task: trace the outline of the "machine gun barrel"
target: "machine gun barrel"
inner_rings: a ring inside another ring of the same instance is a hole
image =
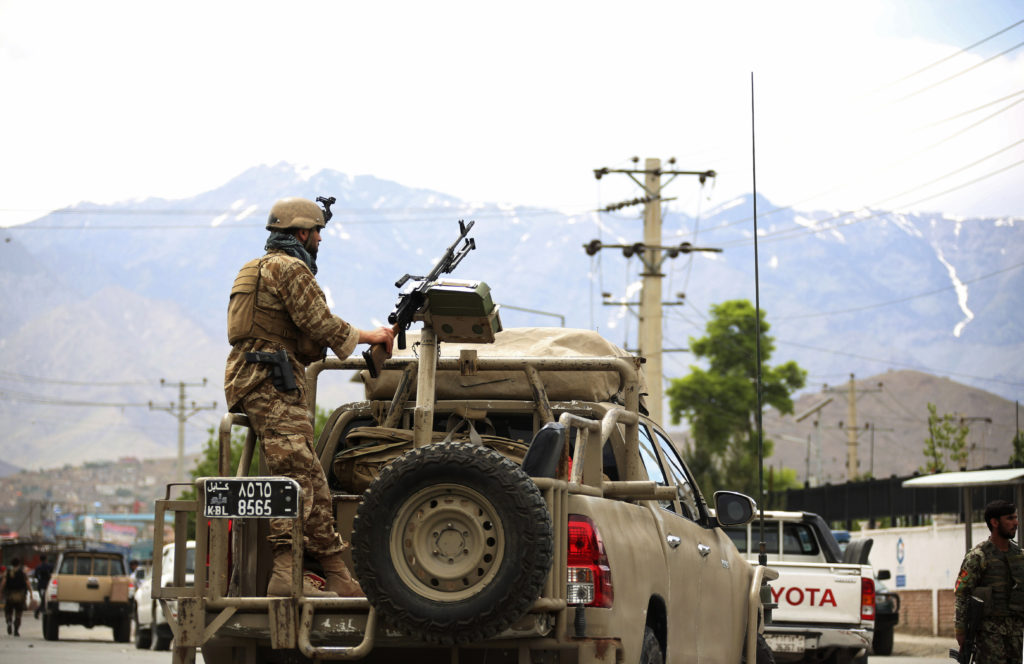
[[[467,237],[475,222],[459,220],[460,233],[455,242],[451,244],[430,271],[425,276],[414,276],[407,273],[394,284],[399,288],[411,281],[416,284],[400,295],[393,310],[388,316],[388,322],[393,325],[397,336],[398,349],[406,349],[406,331],[411,325],[415,316],[426,302],[426,293],[430,285],[443,274],[450,273],[458,266],[468,253],[476,248],[475,239]],[[376,378],[384,361],[388,356],[384,346],[377,344],[362,353],[371,377]]]

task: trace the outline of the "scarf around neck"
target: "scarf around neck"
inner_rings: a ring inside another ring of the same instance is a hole
[[[266,243],[265,248],[266,251],[275,250],[280,250],[291,256],[302,260],[315,276],[317,272],[317,268],[315,256],[305,249],[295,236],[290,234],[277,231],[272,231]]]

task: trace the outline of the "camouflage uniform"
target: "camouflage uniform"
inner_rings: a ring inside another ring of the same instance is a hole
[[[304,344],[257,331],[253,335],[272,338],[243,338],[235,341],[228,357],[225,375],[226,401],[231,412],[245,412],[258,438],[270,473],[295,479],[303,489],[304,547],[318,558],[342,551],[346,546],[334,528],[331,498],[323,470],[315,454],[310,410],[307,405],[303,363],[316,359],[297,350]],[[305,262],[273,249],[258,262],[255,301],[256,306],[290,321],[306,339],[318,347],[320,357],[327,345],[342,359],[351,354],[358,342],[359,330],[330,313],[323,293]],[[273,385],[267,365],[246,362],[245,353],[252,351],[276,351],[283,348],[288,352],[299,389],[286,392],[277,390]],[[292,524],[288,519],[270,520],[270,540],[276,551],[290,546]],[[242,269],[233,292],[233,298],[246,267]],[[229,320],[229,336],[233,324]]]
[[[1024,634],[1024,554],[1019,546],[1011,541],[1007,552],[1000,551],[989,539],[970,550],[965,557],[955,586],[956,608],[955,628],[958,634],[964,634],[968,598],[980,587],[992,587],[992,598],[986,607],[977,638],[977,653],[975,661],[979,664],[1003,664],[1022,661],[1022,638]]]

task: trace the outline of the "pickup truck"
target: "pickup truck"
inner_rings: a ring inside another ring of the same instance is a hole
[[[334,408],[315,446],[333,492],[337,529],[352,545],[350,558],[367,598],[302,597],[303,569],[293,570],[292,597],[265,598],[272,557],[266,539],[266,518],[286,515],[297,498],[287,479],[246,475],[258,447],[250,428],[238,464],[229,463],[232,427],[248,425],[244,415],[226,414],[220,428],[220,476],[196,480],[196,499],[166,497],[155,503],[155,547],[161,547],[166,518],[184,534],[189,511],[198,511],[195,556],[210,562],[196,567],[194,584],[186,584],[183,567],[152,594],[161,602],[175,601],[173,662],[190,662],[199,646],[206,662],[296,662],[343,659],[383,662],[487,664],[554,663],[772,662],[762,634],[771,568],[751,564],[739,553],[722,526],[742,527],[754,516],[754,502],[740,493],[721,491],[709,506],[667,434],[642,410],[642,362],[590,331],[525,327],[491,334],[492,321],[433,314],[375,377],[362,371],[366,399]],[[321,372],[366,369],[363,359],[331,359],[307,367],[307,398],[312,409]],[[293,537],[293,559],[301,560],[301,537]],[[163,575],[157,558],[153,576]]]
[[[827,525],[819,515],[807,512],[765,511],[764,516],[764,537],[768,563],[780,575],[771,585],[772,599],[777,606],[765,631],[765,637],[778,662],[864,662],[871,652],[875,619],[875,575],[867,559],[872,540],[859,540],[849,545],[843,553]],[[751,560],[757,560],[761,538],[759,520],[755,518],[749,525],[725,528],[739,550]],[[889,573],[883,572],[879,578],[887,578]]]
[[[75,624],[92,628],[96,626],[108,626],[112,628],[114,641],[122,643],[130,640],[133,604],[129,595],[130,581],[123,555],[112,552],[80,550],[67,550],[60,554],[46,592],[47,602],[42,624],[44,640],[53,641],[59,640],[59,630],[62,625]]]
[[[174,569],[174,556],[175,548],[173,544],[165,544],[162,550],[161,561],[162,575],[156,578],[151,574],[142,581],[135,595],[136,611],[135,647],[139,649],[168,650],[171,645],[173,636],[165,610],[164,605],[153,598],[153,585],[161,586],[171,583]],[[191,540],[186,543],[185,583],[186,587],[193,582],[195,559],[195,542]],[[169,603],[169,608],[173,609],[173,604]]]
[[[881,570],[876,573],[876,609],[874,634],[872,644],[872,654],[886,656],[891,655],[893,650],[895,625],[898,624],[901,601],[899,593],[889,590],[884,581],[891,578],[890,570]],[[843,530],[831,531],[843,553],[850,544],[852,539],[849,531]]]

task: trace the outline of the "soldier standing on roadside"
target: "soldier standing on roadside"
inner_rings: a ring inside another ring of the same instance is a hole
[[[1024,554],[1018,544],[1012,541],[1018,526],[1018,514],[1014,505],[1004,500],[996,500],[986,506],[984,516],[991,536],[966,554],[955,586],[956,606],[955,628],[957,641],[962,649],[964,643],[968,600],[971,595],[985,594],[984,614],[976,639],[977,646],[975,662],[979,664],[996,664],[1021,663],[1024,634]]]
[[[239,273],[232,288],[228,310],[228,337],[232,346],[225,371],[225,393],[229,411],[246,413],[258,438],[270,473],[295,479],[302,487],[305,549],[322,562],[327,582],[326,593],[305,584],[305,596],[363,596],[359,583],[352,578],[341,556],[346,544],[335,530],[331,498],[323,469],[314,453],[312,415],[306,401],[305,364],[322,359],[328,346],[342,359],[350,355],[358,343],[383,343],[390,354],[394,334],[390,327],[367,331],[357,329],[329,312],[325,296],[314,278],[321,229],[326,225],[324,212],[315,202],[300,198],[285,198],[273,204],[266,229],[271,232],[265,247],[267,254],[246,264]],[[291,521],[284,519],[271,519],[269,539],[274,549],[274,566],[267,590],[267,596],[289,596],[292,565],[302,563],[291,559]],[[269,366],[247,360],[247,352],[274,352],[285,349],[295,376],[296,390],[279,390],[273,385]]]

